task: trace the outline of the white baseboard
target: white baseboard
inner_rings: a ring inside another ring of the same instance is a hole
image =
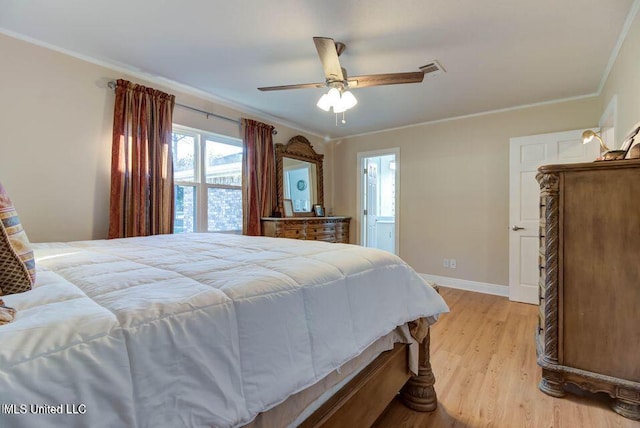
[[[472,281],[427,274],[418,274],[424,279],[435,283],[441,286],[445,287],[458,289],[494,295],[508,297],[509,295],[509,287],[501,285]]]

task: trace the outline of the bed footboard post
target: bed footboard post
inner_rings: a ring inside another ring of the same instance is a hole
[[[437,397],[434,387],[435,379],[430,362],[430,328],[420,348],[419,357],[419,370],[418,374],[411,377],[404,386],[401,391],[401,399],[406,406],[414,410],[424,412],[429,412],[435,410],[437,406]]]

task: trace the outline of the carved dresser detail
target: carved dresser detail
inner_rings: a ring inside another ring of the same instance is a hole
[[[590,392],[604,392],[613,398],[612,409],[624,417],[640,420],[640,160],[624,160],[575,164],[542,166],[536,178],[541,187],[540,210],[540,275],[539,288],[540,310],[536,339],[538,363],[542,368],[541,391],[559,398],[565,395],[564,385],[571,384]]]
[[[307,240],[318,240],[336,243],[349,243],[349,226],[351,217],[334,216],[332,217],[297,217],[277,218],[267,217],[262,219],[262,232],[264,236],[288,238]]]

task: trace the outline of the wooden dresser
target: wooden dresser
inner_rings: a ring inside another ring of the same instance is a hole
[[[294,217],[280,218],[266,217],[261,219],[262,223],[262,232],[263,236],[289,238],[308,240],[318,240],[337,243],[349,243],[349,226],[351,217],[334,216],[332,217]]]
[[[540,255],[540,276],[539,287],[540,309],[537,339],[538,364],[543,368],[539,389],[557,398],[565,395],[564,385],[569,383],[592,392],[605,392],[613,398],[612,408],[619,414],[632,419],[640,419],[640,160],[623,160],[575,164],[542,166],[537,176],[541,188]]]

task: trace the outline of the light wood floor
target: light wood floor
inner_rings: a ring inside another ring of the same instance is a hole
[[[640,428],[640,423],[622,417],[610,410],[606,396],[584,393],[579,397],[568,394],[565,398],[552,398],[539,391],[537,387],[541,372],[536,363],[534,336],[537,306],[509,302],[506,298],[451,289],[441,288],[441,294],[450,307],[451,312],[442,316],[432,329],[431,346],[431,360],[436,379],[436,389],[439,401],[437,410],[431,413],[420,413],[407,409],[396,399],[376,423],[375,428],[441,427],[550,428]]]

